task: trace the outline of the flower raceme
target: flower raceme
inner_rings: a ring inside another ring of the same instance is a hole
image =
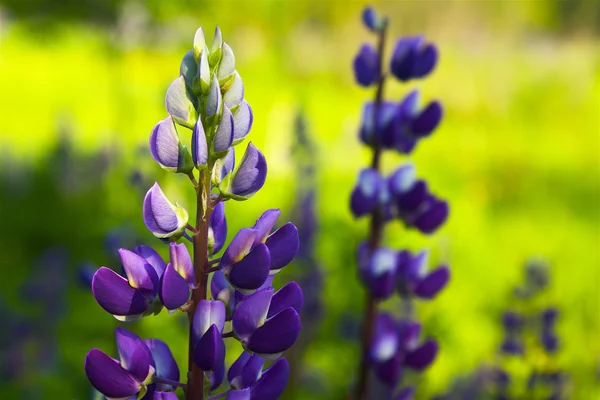
[[[432,101],[422,107],[419,103],[419,91],[412,90],[399,102],[384,100],[383,95],[385,79],[393,77],[403,82],[426,77],[434,70],[438,59],[437,47],[420,36],[400,38],[396,42],[387,73],[383,55],[388,20],[369,7],[362,14],[363,24],[378,37],[377,47],[367,44],[362,45],[353,63],[354,75],[358,84],[365,87],[377,84],[375,100],[365,103],[359,134],[360,141],[374,151],[370,167],[361,170],[350,198],[350,209],[355,218],[367,216],[371,218],[369,240],[359,246],[357,253],[360,280],[366,288],[368,297],[362,343],[363,362],[360,367],[355,393],[355,399],[366,400],[372,396],[369,386],[368,365],[395,400],[407,400],[413,397],[414,386],[398,387],[404,366],[421,372],[434,361],[438,350],[437,342],[431,339],[419,344],[420,323],[413,321],[412,303],[415,298],[432,299],[446,286],[450,278],[450,270],[445,264],[427,272],[427,252],[422,252],[414,255],[406,250],[399,251],[381,245],[385,225],[395,219],[401,220],[407,228],[414,228],[424,234],[434,234],[448,218],[449,204],[432,193],[425,181],[416,178],[415,167],[411,164],[402,165],[387,177],[380,172],[381,159],[387,151],[410,156],[422,139],[429,137],[439,125],[443,116],[443,109],[439,101]],[[378,301],[386,300],[396,293],[407,306],[401,320],[397,322],[389,314],[377,313]]]
[[[263,154],[250,142],[237,166],[234,147],[242,143],[250,132],[253,122],[253,111],[244,97],[244,82],[235,67],[235,55],[217,26],[212,44],[207,44],[202,27],[196,32],[192,48],[183,57],[178,76],[167,89],[165,101],[167,116],[157,123],[150,135],[149,146],[152,157],[163,170],[187,175],[196,193],[196,218],[190,219],[187,210],[168,199],[157,182],[148,190],[143,202],[143,220],[148,230],[169,247],[168,263],[150,246],[139,246],[133,250],[119,249],[123,275],[103,266],[92,277],[92,292],[100,306],[119,320],[127,321],[159,313],[164,306],[170,313],[186,311],[190,322],[189,355],[188,384],[179,383],[179,370],[166,344],[156,339],[144,341],[122,328],[116,329],[119,361],[94,348],[86,357],[85,370],[92,385],[108,398],[155,400],[175,400],[177,387],[185,387],[186,399],[204,398],[221,386],[227,371],[225,363],[225,338],[237,339],[245,350],[227,374],[230,389],[213,397],[233,400],[275,400],[282,394],[289,376],[289,364],[280,354],[293,345],[299,334],[303,297],[301,288],[292,281],[277,291],[273,287],[273,276],[289,264],[298,252],[299,238],[297,228],[291,222],[273,229],[281,213],[278,209],[267,210],[251,228],[240,229],[227,246],[227,224],[224,201],[247,201],[264,186],[267,174],[267,163]],[[185,244],[177,242],[184,239],[194,243],[193,259]],[[277,360],[263,372],[264,358]],[[222,258],[213,258],[224,249]],[[196,220],[196,227],[188,223]],[[224,333],[226,325],[232,329]]]

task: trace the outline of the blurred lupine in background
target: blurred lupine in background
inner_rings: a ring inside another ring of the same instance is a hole
[[[319,164],[317,149],[310,134],[305,114],[301,110],[295,118],[294,131],[294,141],[291,151],[295,169],[296,182],[295,199],[291,219],[297,227],[300,240],[300,245],[297,257],[295,258],[293,275],[295,279],[303,289],[304,302],[301,314],[302,329],[296,345],[286,354],[292,367],[289,384],[286,393],[297,394],[298,386],[313,385],[323,378],[312,371],[310,363],[305,362],[303,358],[306,349],[314,339],[318,332],[320,324],[325,312],[325,305],[322,298],[323,282],[324,278],[322,262],[316,254],[316,247],[319,231],[316,191],[318,184],[317,169]]]
[[[470,398],[477,399],[507,399],[558,400],[571,398],[569,376],[560,368],[557,355],[560,348],[560,343],[556,328],[559,312],[557,308],[548,305],[548,301],[544,297],[544,293],[551,283],[550,268],[546,261],[538,257],[530,259],[525,265],[524,272],[525,280],[512,291],[509,308],[502,313],[500,326],[503,333],[503,339],[498,348],[494,364],[483,365],[470,375],[457,379],[447,394],[436,396],[436,400],[454,400]]]
[[[168,88],[165,103],[169,115],[155,126],[150,137],[150,154],[164,170],[187,175],[196,192],[195,226],[189,223],[190,215],[183,207],[170,201],[157,182],[149,189],[143,201],[143,219],[148,230],[169,246],[169,262],[165,262],[156,250],[144,244],[131,249],[118,248],[123,274],[105,267],[96,270],[92,280],[92,291],[99,305],[118,320],[126,322],[160,313],[163,307],[171,313],[182,311],[187,313],[189,326],[188,367],[181,373],[167,344],[157,339],[144,340],[121,326],[115,330],[118,358],[113,358],[99,349],[92,349],[85,358],[85,371],[92,385],[107,398],[177,399],[176,389],[183,388],[187,400],[218,399],[277,399],[284,390],[290,373],[288,361],[280,356],[294,344],[299,334],[303,295],[299,285],[292,281],[277,291],[272,287],[273,276],[292,261],[299,249],[299,235],[295,225],[288,223],[271,233],[281,212],[275,208],[265,211],[251,228],[242,228],[226,247],[227,226],[223,201],[240,201],[249,199],[265,184],[267,170],[266,159],[250,141],[236,168],[234,147],[244,141],[251,128],[253,120],[252,109],[244,99],[244,83],[235,68],[234,54],[217,27],[209,50],[202,28],[197,30],[192,49],[186,53],[181,63],[179,75]],[[239,357],[226,373],[224,338],[236,338],[243,348]],[[228,389],[206,398],[221,386],[226,375]],[[193,244],[193,258],[183,242],[178,244],[177,240],[187,240]],[[277,360],[265,369],[265,360]],[[224,248],[222,257],[214,258]]]
[[[420,36],[400,38],[395,44],[388,71],[384,53],[389,20],[369,7],[363,13],[363,24],[377,37],[377,47],[364,43],[354,61],[355,80],[364,87],[376,86],[374,101],[365,103],[360,136],[361,142],[373,150],[371,165],[360,172],[357,184],[351,195],[350,207],[355,217],[369,216],[371,220],[368,239],[358,249],[359,276],[367,291],[363,325],[361,362],[353,396],[357,400],[376,398],[411,399],[414,395],[415,387],[403,380],[404,369],[423,371],[435,360],[438,350],[438,343],[433,338],[421,338],[421,325],[414,314],[412,304],[415,298],[429,300],[445,287],[450,276],[448,267],[444,265],[428,271],[428,256],[426,251],[414,253],[383,246],[385,225],[396,219],[402,221],[407,229],[416,229],[425,234],[432,234],[444,223],[448,215],[448,204],[432,193],[425,181],[416,178],[415,166],[407,162],[385,178],[381,169],[383,151],[393,151],[409,156],[421,139],[428,137],[440,123],[442,116],[442,107],[436,100],[420,107],[418,90],[414,90],[399,102],[384,100],[384,88],[387,78],[395,78],[402,82],[427,77],[436,66],[438,55],[437,47]],[[379,311],[378,304],[396,294],[400,295],[404,311],[397,316]],[[379,382],[373,390],[369,382],[372,373]]]

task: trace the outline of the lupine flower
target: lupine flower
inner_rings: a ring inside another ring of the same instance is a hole
[[[558,310],[554,308],[547,308],[542,312],[541,319],[541,328],[540,341],[543,347],[548,353],[552,353],[558,350],[559,342],[558,336],[555,333],[555,329],[556,321],[558,317]]]
[[[226,240],[227,234],[227,224],[226,220],[224,207],[224,203],[219,203],[214,209],[212,213],[210,218],[209,231],[209,253],[214,254],[218,253],[222,248]]]
[[[253,196],[257,191],[261,189],[266,180],[267,168],[266,160],[260,151],[250,142],[241,161],[237,168],[231,173],[225,176],[219,187],[222,195],[227,198],[232,198],[236,200],[245,200]]]
[[[246,352],[242,353],[229,369],[227,377],[232,389],[227,399],[232,400],[275,400],[282,394],[286,386],[290,372],[289,365],[285,358],[281,358],[275,362],[272,366],[263,371],[264,359]]]
[[[287,265],[295,256],[299,247],[299,241],[297,229],[293,224],[287,223],[269,236],[271,230],[280,214],[280,210],[272,209],[263,213],[252,228],[245,228],[239,231],[226,249],[220,262],[220,269],[234,287],[244,293],[248,294],[262,286],[270,274],[274,274]]]
[[[425,77],[433,70],[437,62],[438,56],[437,49],[435,45],[425,42],[423,37],[419,36],[400,38],[396,43],[394,51],[392,56],[390,68],[393,75],[399,80],[404,82],[413,79]]]
[[[439,102],[435,101],[431,102],[422,110],[418,109],[419,97],[418,91],[411,91],[399,104],[385,100],[377,111],[371,101],[364,106],[360,137],[362,142],[370,146],[377,143],[386,149],[395,150],[404,154],[410,154],[420,139],[427,137],[437,128],[443,116],[443,111]]]
[[[144,257],[125,249],[120,249],[119,253],[127,279],[108,268],[102,267],[95,272],[92,282],[92,290],[95,298],[102,308],[120,320],[129,320],[137,318],[147,312],[154,310],[154,300],[158,292],[161,270],[148,262]]]
[[[396,283],[398,292],[402,295],[412,294],[423,299],[433,299],[447,284],[450,277],[450,271],[448,267],[444,265],[438,267],[428,272],[426,270],[428,258],[427,252],[423,251],[413,256],[409,251],[404,250],[398,253],[397,277]]]
[[[180,142],[174,122],[171,115],[157,124],[153,130],[150,139],[150,151],[152,156],[157,163],[166,170],[172,172],[179,172],[188,173],[193,169],[193,165],[191,156],[185,145]]]
[[[426,234],[434,233],[448,217],[448,204],[429,192],[424,181],[416,179],[414,166],[402,165],[386,179],[380,171],[380,156],[386,149],[409,155],[413,151],[420,139],[430,135],[443,118],[441,104],[435,100],[422,109],[418,108],[418,91],[413,91],[399,102],[387,101],[381,97],[384,83],[388,75],[382,72],[383,54],[368,45],[363,45],[354,61],[355,78],[362,86],[378,83],[375,100],[365,104],[359,135],[362,142],[373,150],[372,167],[361,171],[350,201],[351,211],[355,217],[371,216],[369,244],[361,244],[357,253],[360,279],[368,290],[368,305],[365,311],[365,323],[372,323],[378,300],[385,300],[397,292],[410,310],[414,296],[430,300],[447,284],[450,274],[447,266],[441,266],[431,271],[426,271],[426,252],[415,256],[407,251],[398,251],[381,246],[384,225],[398,218],[409,228],[413,227]],[[372,344],[363,339],[362,348],[363,358],[355,398],[369,397],[367,360],[380,380],[388,385],[385,397],[403,399],[412,397],[413,388],[409,387],[393,395],[393,390],[399,382],[404,365],[421,371],[433,361],[437,353],[437,342],[429,340],[417,346],[420,324],[406,320],[398,323],[389,315],[381,314],[374,325],[365,327],[365,332],[374,332]],[[432,71],[437,61],[437,50],[435,46],[424,42],[420,36],[398,39],[390,64],[391,73],[402,81],[424,77]],[[363,22],[370,31],[377,34],[378,50],[384,47],[388,19],[378,15],[371,7],[363,11]]]
[[[368,44],[364,44],[357,55],[354,60],[354,68],[355,78],[358,83],[363,86],[369,86],[378,81],[381,68],[380,64],[379,55],[376,49],[372,46]]]
[[[366,7],[362,14],[362,18],[363,24],[373,32],[377,33],[383,30],[387,25],[387,19],[382,16],[375,11],[372,7]]]
[[[184,305],[188,300],[190,295],[190,291],[196,287],[196,280],[193,268],[193,264],[187,248],[184,244],[177,244],[171,241],[170,246],[170,262],[167,266],[161,281],[160,293],[160,298],[162,302],[168,310],[174,310]]]
[[[356,218],[369,214],[377,207],[385,203],[389,197],[387,192],[386,183],[376,170],[371,168],[361,170],[359,175],[357,184],[352,193],[351,198],[351,211]]]
[[[158,238],[175,238],[182,235],[188,221],[188,214],[186,210],[176,204],[174,205],[168,200],[157,183],[155,183],[145,196],[143,206],[143,212],[144,222],[147,228]]]
[[[216,371],[221,367],[224,362],[225,352],[225,345],[221,336],[224,328],[226,313],[224,304],[220,301],[201,300],[198,304],[195,312],[192,324],[193,341],[194,345],[194,361],[199,368],[205,371]]]
[[[246,350],[250,351],[265,358],[277,358],[296,341],[300,330],[300,319],[299,315],[302,305],[302,291],[298,285],[293,282],[288,284],[275,293],[272,287],[257,292],[244,299],[237,307],[233,316],[232,323],[233,331]]]
[[[143,341],[144,342],[152,354],[151,365],[154,368],[156,377],[166,379],[171,381],[178,382],[180,378],[180,371],[168,346],[163,341],[156,339],[151,339]],[[172,385],[161,383],[156,383],[156,390],[174,391],[176,388]],[[169,399],[168,395],[163,394],[163,399]],[[156,398],[156,393],[161,393],[156,391],[154,397]]]
[[[115,334],[120,361],[114,359],[97,349],[93,349],[86,355],[84,368],[87,376],[93,386],[108,398],[129,398],[133,396],[140,398],[147,392],[155,373],[155,369],[152,365],[153,361],[151,352],[144,342],[138,336],[123,328],[117,328]]]
[[[187,90],[185,79],[183,75],[180,75],[168,88],[165,101],[167,111],[176,122],[191,129],[195,126],[197,115],[191,98]]]
[[[404,366],[420,371],[424,369],[434,361],[439,347],[435,341],[429,339],[419,345],[419,337],[421,329],[420,324],[410,321],[402,321],[396,322],[389,314],[381,313],[377,318],[369,356],[377,376],[384,382],[391,386],[395,386],[399,381],[402,375],[402,370]]]

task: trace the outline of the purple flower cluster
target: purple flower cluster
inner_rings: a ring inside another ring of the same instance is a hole
[[[377,313],[377,301],[385,300],[397,293],[404,303],[410,304],[413,298],[431,299],[445,287],[450,278],[450,270],[445,264],[427,271],[427,252],[412,253],[407,250],[398,251],[381,245],[384,226],[394,220],[401,220],[407,228],[414,228],[424,234],[433,234],[447,221],[449,210],[448,203],[433,193],[425,181],[417,178],[414,165],[406,163],[386,177],[380,171],[381,158],[384,151],[393,151],[403,154],[410,154],[420,140],[431,135],[441,121],[443,112],[439,102],[433,101],[423,107],[419,107],[419,93],[415,89],[399,102],[383,100],[383,90],[387,75],[383,70],[387,20],[368,7],[363,14],[363,22],[378,38],[378,48],[364,43],[354,61],[355,80],[363,86],[377,85],[375,100],[365,104],[359,135],[362,143],[373,149],[373,159],[370,167],[361,170],[350,200],[350,208],[355,218],[371,216],[371,229],[368,240],[359,246],[358,253],[359,277],[368,290],[368,297],[363,336],[363,365],[368,364],[378,379],[389,387],[394,399],[408,399],[413,397],[414,387],[398,388],[405,367],[421,372],[435,360],[438,350],[438,343],[432,339],[420,340],[421,324],[412,320],[413,315],[403,315],[398,319],[388,313]],[[389,64],[390,74],[402,82],[425,77],[434,69],[438,58],[437,48],[419,36],[398,39]],[[355,399],[369,399],[368,370],[364,366],[360,370]]]
[[[272,287],[273,276],[292,261],[299,249],[299,232],[291,222],[274,229],[281,212],[277,209],[266,210],[252,227],[241,229],[226,247],[227,229],[224,201],[249,199],[265,184],[267,164],[261,152],[250,143],[236,168],[234,147],[243,141],[251,129],[253,118],[252,109],[244,98],[244,85],[235,67],[234,54],[217,27],[212,45],[207,47],[202,27],[196,32],[192,49],[185,54],[180,69],[180,76],[168,87],[165,104],[169,115],[155,126],[150,137],[150,152],[155,161],[168,172],[187,174],[197,194],[196,227],[190,224],[188,211],[176,203],[171,202],[156,182],[148,191],[143,202],[143,218],[146,226],[153,235],[169,245],[169,257],[166,262],[154,248],[142,245],[130,250],[122,248],[118,250],[123,273],[104,267],[97,270],[92,279],[93,295],[101,307],[120,321],[128,321],[159,313],[164,306],[169,312],[186,311],[190,322],[190,366],[187,383],[179,383],[180,373],[166,344],[156,339],[145,341],[121,327],[116,330],[119,359],[114,359],[97,349],[91,350],[86,357],[85,370],[92,385],[106,397],[115,398],[165,400],[178,398],[174,391],[179,387],[184,389],[186,399],[198,400],[221,386],[225,378],[225,338],[235,338],[243,348],[243,352],[227,373],[229,389],[212,397],[233,400],[268,400],[278,398],[285,388],[290,371],[287,361],[279,356],[294,344],[299,334],[303,295],[299,285],[292,281],[278,290]],[[181,238],[193,243],[193,258],[184,242],[178,243]],[[263,371],[265,360],[277,360]],[[181,140],[186,134],[190,148]],[[213,258],[224,248],[221,258]]]

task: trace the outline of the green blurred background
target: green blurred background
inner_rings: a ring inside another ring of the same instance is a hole
[[[142,227],[141,197],[156,179],[170,198],[191,209],[193,193],[185,177],[169,175],[152,162],[146,148],[151,129],[165,114],[163,97],[198,26],[203,26],[209,39],[217,23],[233,49],[255,119],[250,138],[266,155],[270,169],[265,187],[248,202],[227,205],[230,238],[237,228],[251,225],[265,208],[280,207],[289,220],[296,205],[296,190],[303,181],[291,160],[296,116],[302,109],[316,150],[311,152],[318,223],[316,250],[323,273],[322,319],[296,358],[300,385],[286,394],[289,399],[343,399],[354,378],[359,353],[355,333],[365,294],[357,281],[353,247],[366,235],[367,221],[353,221],[347,204],[358,170],[368,163],[369,153],[356,139],[362,103],[374,94],[355,85],[350,64],[360,44],[373,39],[359,23],[363,2],[321,1],[101,1],[0,0],[0,261],[1,359],[0,394],[2,399],[90,399],[91,389],[83,371],[83,357],[92,346],[113,353],[115,319],[101,310],[77,275],[83,262],[119,268],[107,250],[117,238],[131,245],[140,242],[164,248]],[[441,61],[431,77],[408,87],[390,82],[385,96],[397,100],[413,86],[421,87],[424,99],[440,98],[445,108],[445,120],[432,137],[420,143],[412,158],[435,192],[451,201],[451,219],[434,237],[423,238],[395,223],[388,228],[388,243],[397,247],[431,248],[433,262],[449,261],[453,274],[450,286],[434,301],[417,305],[427,333],[440,339],[441,351],[437,361],[421,380],[418,399],[444,393],[457,377],[493,361],[501,338],[500,314],[510,303],[512,288],[523,280],[523,263],[532,255],[541,255],[550,262],[553,280],[542,302],[560,307],[561,350],[552,362],[570,375],[568,399],[592,399],[600,397],[600,175],[600,4],[597,0],[542,1],[471,1],[373,2],[391,21],[391,37],[422,32],[440,47]],[[185,319],[163,313],[128,326],[143,336],[166,340],[182,367],[187,356]],[[390,172],[402,157],[391,154],[384,159],[385,169]],[[295,277],[291,265],[278,282]],[[229,360],[236,358],[239,348],[232,345]],[[526,368],[517,361],[508,367],[519,371]],[[398,305],[391,301],[383,307],[392,310]]]

